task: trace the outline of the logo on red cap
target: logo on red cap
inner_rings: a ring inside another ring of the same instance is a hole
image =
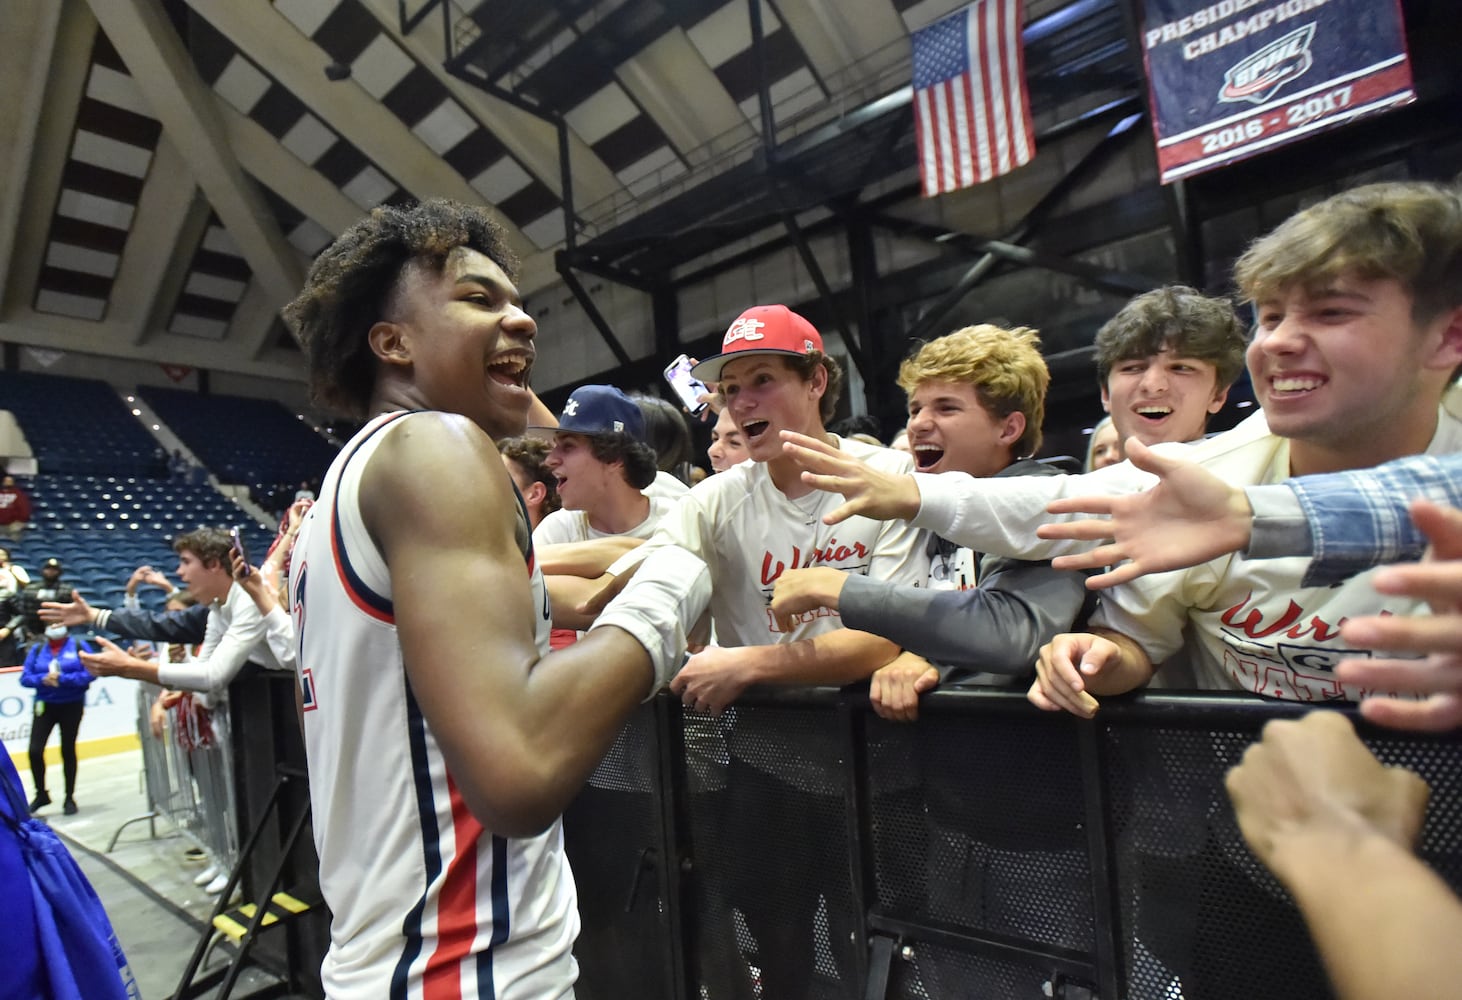
[[[723,351],[733,343],[740,340],[757,341],[764,339],[764,335],[759,331],[767,325],[763,322],[751,316],[743,316],[735,320],[728,329],[723,341]]]

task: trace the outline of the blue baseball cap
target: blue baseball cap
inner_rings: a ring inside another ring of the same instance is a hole
[[[618,388],[611,385],[583,385],[573,391],[563,407],[557,427],[532,426],[527,429],[531,435],[544,436],[556,433],[575,433],[589,435],[621,433],[641,442],[645,440],[644,418],[639,406]]]

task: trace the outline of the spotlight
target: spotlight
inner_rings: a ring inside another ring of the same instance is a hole
[[[337,62],[332,62],[323,69],[326,76],[330,81],[337,82],[350,78],[352,71],[350,66]]]

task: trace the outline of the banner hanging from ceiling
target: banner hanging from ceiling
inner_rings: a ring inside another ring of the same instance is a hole
[[[1399,0],[1142,0],[1141,40],[1147,72],[1161,181],[1168,183],[1415,100]]]

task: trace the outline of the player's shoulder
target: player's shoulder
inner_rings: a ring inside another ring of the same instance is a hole
[[[490,470],[503,471],[495,444],[486,432],[469,419],[460,415],[441,411],[424,410],[404,412],[378,429],[379,442],[370,458],[371,477],[399,480],[405,485],[441,490],[441,484],[464,475],[477,475],[484,466]]]

